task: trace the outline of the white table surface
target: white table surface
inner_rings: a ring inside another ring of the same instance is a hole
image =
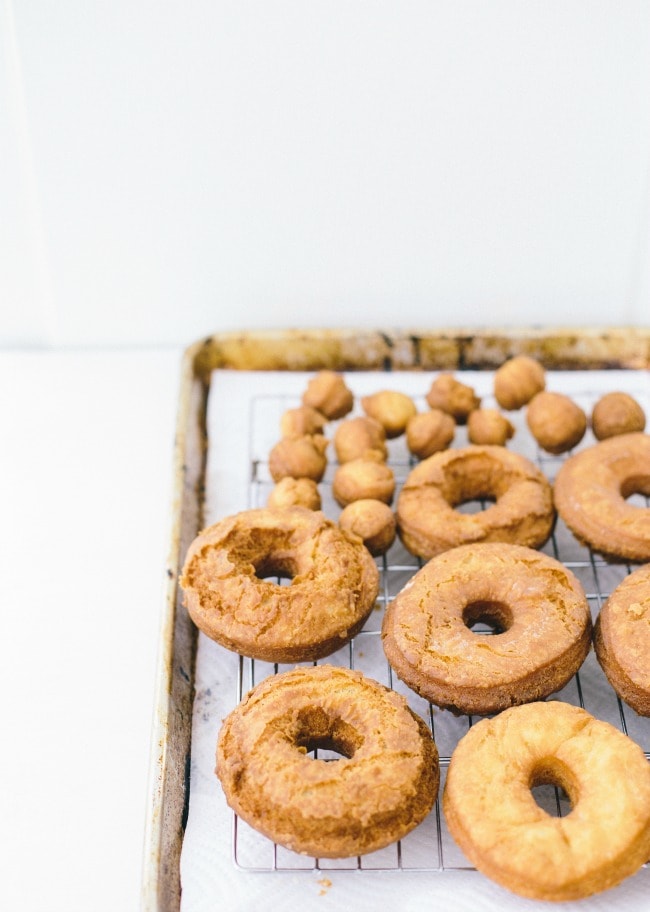
[[[0,607],[1,677],[0,826],[0,908],[34,912],[126,912],[139,908],[143,834],[148,798],[149,750],[159,629],[171,508],[172,453],[182,350],[182,348],[60,351],[0,351],[0,572],[3,586]]]

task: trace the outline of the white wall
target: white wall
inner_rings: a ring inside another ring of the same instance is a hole
[[[650,4],[644,0],[485,0],[386,2],[286,0],[193,0],[187,3],[146,0],[0,0],[3,67],[0,73],[0,344],[184,344],[216,329],[299,325],[390,326],[531,323],[650,323],[648,242],[650,137]]]

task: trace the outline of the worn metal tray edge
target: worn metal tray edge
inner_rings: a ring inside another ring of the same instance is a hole
[[[299,329],[216,333],[191,345],[183,353],[173,458],[172,515],[163,607],[160,626],[154,715],[152,724],[148,798],[144,840],[141,906],[144,912],[179,912],[181,895],[180,857],[187,812],[196,632],[183,606],[178,577],[184,553],[203,523],[205,469],[208,445],[206,417],[212,372],[220,368],[239,370],[440,370],[493,369],[513,354],[526,353],[540,360],[547,369],[650,369],[650,329],[624,326],[551,328],[536,326],[511,329],[479,328],[417,330]]]

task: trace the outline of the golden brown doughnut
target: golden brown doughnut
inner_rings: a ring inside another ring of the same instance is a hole
[[[548,391],[542,391],[534,396],[527,407],[526,420],[532,434],[542,449],[552,454],[560,454],[566,452],[576,446],[584,436],[587,426],[587,416],[580,406],[566,395]]]
[[[611,437],[569,457],[559,470],[554,485],[555,504],[561,517],[579,541],[608,556],[639,562],[650,561],[650,509],[628,503],[625,499],[634,493],[650,496],[650,437],[642,432]]]
[[[472,864],[488,877],[517,894],[534,899],[559,901],[579,899],[610,888],[636,872],[650,858],[650,766],[639,746],[621,732],[578,707],[551,700],[511,708],[492,719],[481,720],[464,735],[452,754],[443,795],[444,814],[451,834]],[[562,817],[551,816],[537,804],[531,790],[538,785],[555,785],[564,790],[571,804],[571,812]]]
[[[386,656],[399,677],[415,691],[437,705],[457,713],[486,715],[516,704],[539,699],[562,688],[583,663],[591,644],[591,618],[585,595],[575,576],[556,560],[540,552],[518,545],[487,543],[462,546],[440,554],[425,565],[386,608],[381,636]],[[497,631],[492,635],[472,632],[471,625],[481,621]]]
[[[534,396],[545,388],[545,371],[541,364],[534,359],[526,355],[519,355],[511,358],[499,367],[495,373],[494,380],[494,394],[499,405],[506,410],[517,410],[530,401]]]
[[[321,370],[310,379],[302,396],[302,403],[315,409],[323,414],[329,420],[341,418],[351,411],[354,403],[353,394],[346,384],[343,375],[331,370]]]
[[[388,504],[392,503],[395,489],[395,479],[393,469],[379,458],[371,458],[369,453],[365,458],[354,459],[338,467],[335,472],[332,483],[332,493],[338,504],[343,507],[356,500],[365,499],[373,499],[380,500]]]
[[[219,522],[200,533],[189,548],[180,580],[184,592],[185,604],[194,623],[210,638],[243,655],[272,662],[296,662],[325,656],[339,648],[360,630],[373,607],[378,590],[378,571],[374,560],[358,538],[349,536],[321,512],[295,507],[280,510],[260,509],[244,511]],[[291,585],[280,585],[266,578],[271,576],[290,577]]]
[[[310,478],[317,482],[322,480],[327,464],[326,450],[328,445],[327,439],[322,435],[306,435],[298,437],[284,437],[275,444],[269,454],[269,470],[272,478],[276,483],[285,477],[299,478],[304,477]]]
[[[592,411],[591,422],[593,433],[598,440],[606,439],[620,434],[644,431],[646,422],[645,414],[639,403],[631,396],[624,392],[611,392],[601,397],[594,406]]]
[[[426,400],[430,407],[439,409],[451,415],[457,423],[462,424],[466,423],[469,413],[480,406],[481,400],[472,388],[458,380],[452,374],[444,372],[440,374],[432,383],[426,396]]]
[[[327,423],[326,417],[321,413],[315,409],[309,406],[302,405],[298,407],[286,410],[282,415],[280,421],[280,429],[283,437],[300,437],[306,435],[321,434]]]
[[[297,478],[286,476],[279,481],[270,492],[267,502],[267,506],[273,508],[283,508],[295,506],[301,506],[313,510],[320,510],[322,505],[321,498],[317,483],[313,479],[305,477]]]
[[[468,438],[471,443],[481,445],[496,445],[505,446],[508,440],[514,436],[515,430],[511,422],[497,409],[483,408],[471,411],[467,422]]]
[[[549,537],[554,521],[551,486],[541,471],[523,456],[510,452],[502,446],[471,446],[437,453],[420,463],[411,470],[399,495],[397,503],[398,533],[407,549],[416,555],[427,559],[443,551],[461,544],[485,541],[512,542],[539,548]],[[484,498],[496,501],[481,512],[472,514],[461,513],[454,508],[465,502]]]
[[[370,853],[403,837],[423,820],[433,806],[439,786],[438,754],[427,725],[409,709],[404,698],[359,673],[342,667],[325,666],[299,667],[263,681],[228,715],[219,733],[216,770],[230,807],[254,828],[288,849],[312,856],[336,858]],[[333,762],[308,756],[316,748],[334,750],[343,756]]]
[[[358,458],[378,457],[382,460],[387,459],[386,436],[383,426],[373,418],[366,416],[359,416],[343,420],[336,428],[333,439],[334,447],[338,461],[342,464]]]
[[[351,502],[343,509],[339,517],[339,524],[341,528],[350,533],[358,535],[373,556],[384,554],[394,542],[396,535],[396,521],[394,513],[389,505],[379,500],[367,498]]]
[[[420,459],[426,458],[447,448],[454,438],[456,427],[453,417],[442,409],[433,409],[417,414],[409,420],[406,430],[406,440],[409,451]]]
[[[361,398],[361,404],[366,414],[379,422],[382,426],[388,439],[396,438],[405,432],[409,420],[418,412],[412,398],[400,391],[382,390]]]
[[[619,696],[640,715],[650,716],[650,564],[646,564],[630,574],[616,587],[600,611],[594,629],[594,645],[597,658],[610,683]]]

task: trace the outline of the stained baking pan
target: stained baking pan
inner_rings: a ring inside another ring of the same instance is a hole
[[[223,333],[198,341],[185,352],[182,367],[174,457],[174,481],[171,536],[159,649],[159,669],[151,754],[151,786],[146,825],[142,904],[146,912],[176,912],[181,906],[180,860],[189,802],[191,741],[197,634],[184,609],[177,579],[188,545],[204,523],[207,460],[212,443],[207,418],[210,393],[217,371],[306,372],[327,368],[348,372],[376,372],[491,371],[513,354],[526,353],[536,358],[550,371],[627,371],[644,376],[650,365],[650,330],[634,328],[524,328],[508,331],[455,329],[423,331],[338,330],[334,329]],[[384,376],[382,386],[390,385]]]

